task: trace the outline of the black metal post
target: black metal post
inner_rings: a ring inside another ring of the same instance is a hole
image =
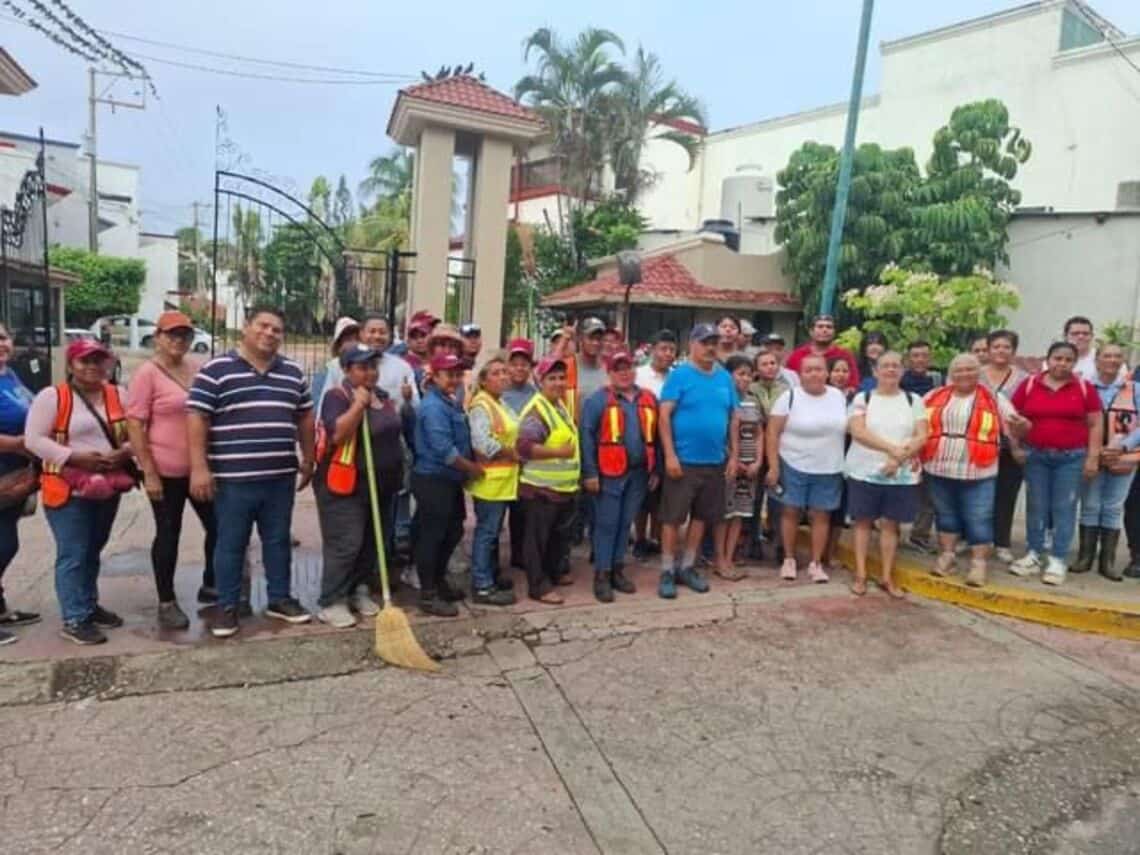
[[[210,353],[211,358],[215,357],[217,314],[218,239],[219,203],[220,173],[215,170],[215,179],[213,211],[213,231],[211,277],[212,285],[211,308],[211,321],[210,332],[211,336]]]
[[[400,253],[398,249],[394,249],[389,252],[387,271],[387,277],[385,301],[385,311],[390,325],[395,325],[396,294],[398,283],[400,260]]]
[[[40,176],[41,208],[43,235],[43,258],[45,282],[47,325],[47,353],[46,357],[49,382],[53,382],[52,362],[53,358],[53,341],[62,347],[62,317],[53,319],[53,308],[50,259],[50,243],[48,239],[47,194],[46,169],[46,143],[42,125],[39,130],[40,151],[37,160],[37,168]],[[61,316],[65,307],[62,295],[58,302]],[[55,339],[58,332],[59,338]]]

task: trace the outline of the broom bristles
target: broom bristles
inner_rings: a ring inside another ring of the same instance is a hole
[[[387,604],[380,612],[375,621],[375,647],[377,655],[385,661],[394,666],[429,672],[438,672],[441,666],[425,652],[414,636],[407,617],[403,610]]]

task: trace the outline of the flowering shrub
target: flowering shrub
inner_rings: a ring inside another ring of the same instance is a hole
[[[884,333],[893,348],[903,350],[909,342],[922,339],[931,343],[935,364],[942,366],[968,345],[972,336],[1002,327],[1006,322],[1006,310],[1016,309],[1020,302],[1017,288],[1009,283],[996,281],[989,271],[979,268],[970,276],[940,277],[936,274],[907,270],[888,264],[881,277],[881,284],[845,292],[842,297],[844,304],[864,317],[862,331],[878,331]],[[849,337],[844,339],[845,344],[858,346],[858,338],[852,343]]]

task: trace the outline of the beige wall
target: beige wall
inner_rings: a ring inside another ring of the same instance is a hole
[[[481,326],[484,341],[491,347],[497,347],[501,340],[501,326],[507,221],[503,214],[509,195],[513,147],[509,141],[487,137],[481,143],[474,168],[474,180],[471,253],[475,259],[475,272],[473,320]]]
[[[409,299],[410,312],[425,308],[441,318],[444,314],[448,266],[453,159],[455,147],[455,134],[454,130],[428,126],[423,129],[417,146],[414,167],[414,200],[411,229],[411,248],[416,253],[414,281]]]

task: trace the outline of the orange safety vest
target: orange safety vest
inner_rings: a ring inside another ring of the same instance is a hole
[[[357,482],[356,454],[357,450],[357,433],[354,433],[346,442],[332,447],[326,478],[326,486],[332,494],[344,496],[355,494]],[[318,420],[316,443],[316,458],[318,462],[322,461],[329,450],[329,436],[322,420]],[[366,410],[361,425],[362,429],[369,414]],[[344,394],[342,387],[337,387],[329,392],[338,391]]]
[[[600,474],[605,477],[616,478],[624,476],[628,470],[628,453],[624,443],[625,425],[625,414],[612,388],[607,388],[607,404],[602,415],[598,443],[598,465]],[[642,438],[646,448],[647,469],[651,472],[655,469],[656,451],[657,406],[655,397],[648,390],[639,390],[636,402]]]
[[[997,401],[993,394],[983,386],[977,387],[965,434],[949,434],[942,430],[942,413],[952,396],[952,387],[944,386],[928,395],[926,409],[929,425],[929,435],[920,455],[923,461],[930,461],[936,456],[943,437],[962,438],[966,439],[968,459],[979,468],[990,467],[998,461],[1000,446],[1001,428],[1000,413]]]
[[[71,487],[62,475],[63,465],[45,462],[42,467],[40,483],[44,506],[55,509],[63,506],[71,499]],[[57,410],[52,430],[54,442],[66,446],[68,442],[70,423],[74,406],[74,392],[70,384],[65,382],[57,385]],[[126,415],[116,386],[107,382],[103,387],[104,402],[107,421],[116,443],[121,444],[127,442],[127,430]]]
[[[1133,380],[1129,379],[1122,386],[1120,390],[1107,406],[1104,413],[1106,438],[1120,437],[1127,436],[1136,426],[1138,412]]]
[[[578,417],[578,376],[576,355],[569,355],[562,360],[566,366],[566,389],[564,401],[567,411],[573,421],[577,423]]]

